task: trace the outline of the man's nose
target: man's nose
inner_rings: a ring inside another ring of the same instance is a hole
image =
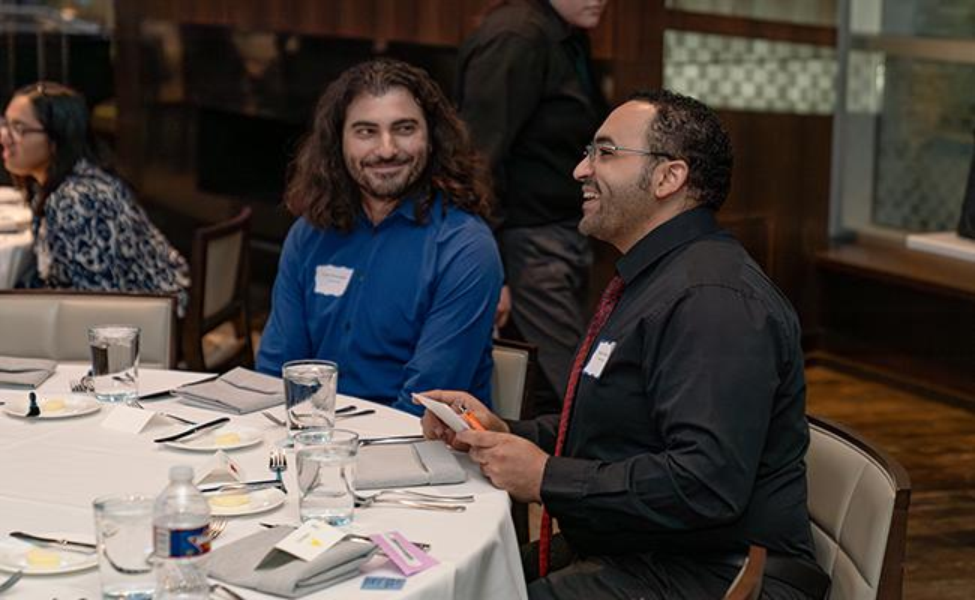
[[[574,180],[582,182],[590,178],[593,174],[593,167],[592,163],[587,156],[583,156],[583,157],[574,169],[573,174]]]
[[[398,148],[394,137],[390,132],[385,132],[380,137],[378,151],[379,155],[384,158],[389,158],[394,156],[398,153]]]

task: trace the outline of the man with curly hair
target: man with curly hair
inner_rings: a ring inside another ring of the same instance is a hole
[[[330,84],[317,104],[312,130],[302,142],[291,168],[284,204],[298,217],[285,240],[273,293],[271,314],[262,338],[257,365],[262,372],[279,374],[285,361],[314,357],[339,363],[339,392],[418,412],[409,399],[412,391],[446,387],[465,389],[483,398],[490,397],[492,319],[501,284],[501,265],[495,243],[483,219],[490,207],[485,169],[479,164],[464,126],[435,82],[423,71],[399,61],[377,59],[352,67]]]

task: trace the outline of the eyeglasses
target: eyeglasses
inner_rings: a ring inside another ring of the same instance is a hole
[[[6,129],[16,139],[22,139],[25,135],[33,133],[46,133],[46,129],[39,127],[30,127],[20,122],[15,121],[13,122],[7,120],[6,118],[0,117],[0,130]]]
[[[630,153],[648,156],[657,156],[665,158],[669,160],[677,160],[675,156],[669,153],[639,149],[628,148],[610,144],[593,142],[585,146],[584,155],[592,164],[598,156],[613,156],[617,153]]]

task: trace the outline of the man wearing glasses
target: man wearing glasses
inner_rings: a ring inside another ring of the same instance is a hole
[[[800,326],[790,304],[731,235],[719,228],[714,215],[728,195],[733,161],[730,143],[715,114],[696,100],[665,91],[637,94],[606,119],[574,171],[584,198],[580,231],[612,244],[623,254],[571,368],[562,414],[505,423],[467,394],[438,391],[428,395],[472,413],[489,430],[452,433],[429,412],[423,417],[424,432],[468,451],[492,482],[519,500],[545,505],[537,573],[531,560],[525,562],[530,598],[598,598],[691,599],[723,597],[752,543],[769,550],[762,598],[823,599],[830,581],[815,563],[808,513],[804,458],[808,442]],[[558,521],[563,542],[552,538],[549,515]]]

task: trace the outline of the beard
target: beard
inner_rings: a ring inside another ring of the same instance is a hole
[[[418,181],[427,163],[427,154],[411,155],[407,153],[400,153],[392,158],[386,159],[373,159],[365,160],[355,163],[346,159],[346,165],[352,178],[356,183],[362,193],[378,200],[398,200]],[[390,172],[375,171],[376,168],[391,168]]]

